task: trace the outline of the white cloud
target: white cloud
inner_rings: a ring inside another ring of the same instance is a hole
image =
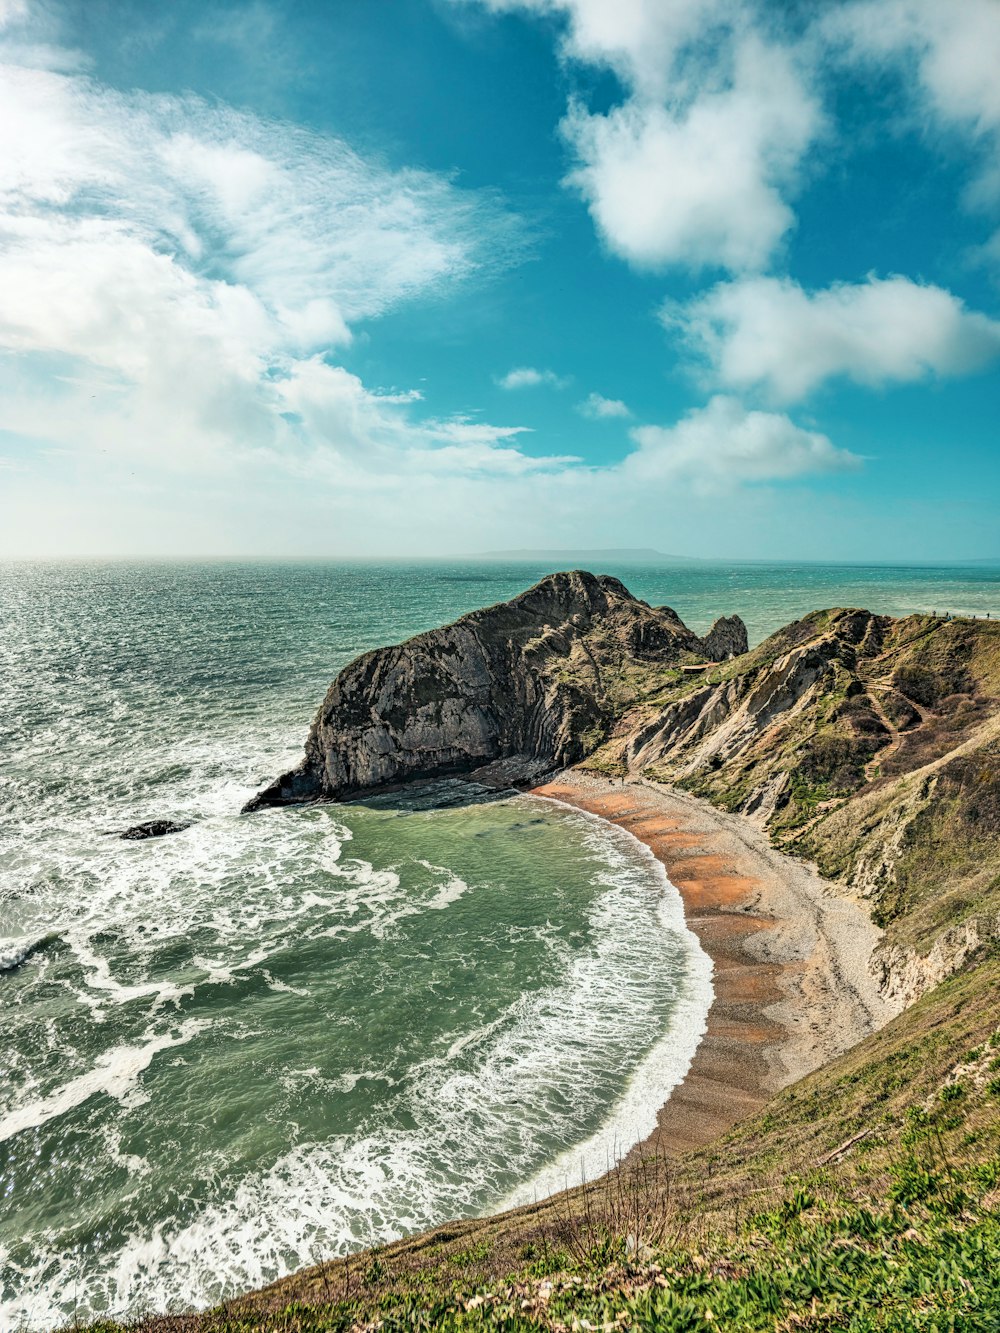
[[[1000,128],[1000,7],[995,0],[856,0],[831,11],[824,20],[824,30],[833,37],[846,40],[855,56],[867,60],[914,58],[918,80],[935,113],[949,120],[968,124],[975,132],[991,134]]]
[[[639,448],[626,458],[621,470],[633,483],[688,482],[701,492],[748,483],[796,478],[809,474],[850,470],[860,467],[861,460],[850,452],[836,448],[825,435],[799,427],[783,414],[747,410],[738,400],[721,395],[712,398],[704,408],[694,410],[672,427],[640,426],[631,432]]]
[[[965,202],[973,208],[993,211],[1000,201],[1000,4],[995,0],[857,0],[827,13],[821,26],[825,36],[846,45],[849,55],[859,62],[898,69],[921,117],[967,135],[983,156],[965,192]],[[1000,248],[1000,232],[996,233],[992,245]]]
[[[290,414],[303,439],[316,443],[335,442],[340,463],[348,463],[357,483],[360,473],[409,478],[414,473],[441,475],[521,475],[568,467],[580,460],[569,456],[529,456],[516,446],[518,437],[530,433],[526,426],[498,426],[464,417],[413,421],[406,408],[421,397],[415,393],[374,394],[366,389],[359,378],[318,358],[297,362],[290,374],[275,385],[284,413]]]
[[[704,40],[713,30],[740,20],[746,7],[733,0],[617,0],[613,5],[606,0],[481,0],[485,7],[495,12],[521,11],[566,19],[562,48],[564,58],[606,66],[645,97],[666,97],[674,80],[679,56],[693,43]]]
[[[766,266],[795,220],[785,197],[796,188],[803,155],[823,129],[823,116],[792,48],[765,37],[755,23],[756,5],[728,0],[564,0],[480,0],[493,11],[520,10],[564,19],[562,51],[566,58],[614,69],[628,92],[624,103],[598,114],[577,102],[570,105],[561,130],[577,161],[566,182],[585,199],[600,234],[611,251],[637,267],[720,266],[741,272]]]
[[[516,222],[488,195],[460,191],[445,177],[366,162],[341,141],[187,96],[123,94],[65,68],[74,62],[57,55],[54,68],[38,68],[36,36],[50,34],[50,13],[6,5],[0,16],[14,20],[19,45],[0,37],[0,344],[0,428],[75,450],[129,455],[157,468],[225,468],[254,449],[288,451],[307,418],[286,419],[289,396],[317,358],[352,340],[351,325],[510,260],[519,244]],[[368,426],[404,447],[406,411],[356,383],[355,415],[328,416],[332,431],[320,439],[330,449],[361,447],[346,425]],[[418,449],[433,442],[417,428]]]
[[[0,0],[0,29],[23,19],[27,16],[27,0]]]
[[[631,415],[630,408],[621,400],[608,398],[593,391],[587,398],[578,405],[578,411],[583,415],[592,419],[626,418]]]
[[[47,47],[56,36],[22,17],[0,40],[0,424],[3,440],[0,534],[9,551],[177,551],[458,549],[536,539],[542,524],[569,533],[631,515],[658,521],[668,494],[826,471],[849,460],[820,435],[719,398],[674,426],[635,433],[635,449],[619,464],[590,468],[572,455],[535,452],[525,427],[431,413],[418,391],[376,390],[332,360],[360,322],[509,260],[519,246],[517,225],[489,195],[461,191],[447,178],[364,160],[340,141],[193,98],[119,93],[78,72],[79,58]],[[599,5],[572,40],[629,73],[634,89],[654,87],[656,71],[638,66],[656,6],[622,0],[624,54],[612,52]],[[521,366],[505,378],[516,384],[566,384],[551,370]],[[625,405],[593,395],[601,415],[620,414]],[[678,117],[694,116],[688,91]]]
[[[586,200],[598,230],[611,250],[639,267],[720,265],[739,271],[765,266],[795,219],[782,194],[793,185],[802,155],[820,129],[819,106],[807,91],[788,53],[748,36],[737,48],[731,84],[716,91],[705,91],[681,108],[634,98],[604,115],[593,115],[574,105],[563,123],[563,131],[581,163],[567,178]]]
[[[762,388],[777,401],[790,402],[803,398],[828,379],[840,376],[868,385],[911,382],[933,375],[958,375],[975,371],[1000,355],[1000,322],[966,309],[956,296],[940,288],[897,276],[884,279],[872,277],[860,284],[840,284],[811,294],[789,279],[758,277],[721,284],[685,307],[670,305],[664,311],[665,323],[682,331],[690,347],[708,362],[714,383],[734,389]]]
[[[768,481],[806,481],[813,475],[850,470],[858,460],[780,414],[746,411],[738,402],[720,397],[669,427],[646,427],[634,431],[634,449],[619,463],[589,468],[570,458],[528,459],[514,436],[473,421],[420,422],[420,439],[408,428],[398,395],[372,396],[346,371],[317,362],[286,383],[282,405],[297,418],[310,413],[318,429],[277,438],[272,448],[249,450],[227,474],[184,475],[179,486],[147,470],[132,477],[113,461],[104,470],[74,469],[73,459],[39,452],[28,470],[6,472],[0,492],[0,549],[16,555],[69,553],[378,554],[469,552],[509,545],[537,545],[539,531],[554,545],[620,545],[624,537],[655,546],[669,532],[671,548],[711,555],[835,553],[837,525],[827,506],[799,484],[794,510],[776,509]],[[358,446],[329,449],[322,441],[328,433]]]
[[[564,388],[568,382],[550,370],[542,370],[532,367],[516,367],[497,379],[498,386],[506,390],[515,390],[546,385],[558,388]]]

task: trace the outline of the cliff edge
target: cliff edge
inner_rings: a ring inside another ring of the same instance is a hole
[[[669,607],[654,608],[633,596],[618,579],[575,571],[550,575],[511,601],[471,613],[446,626],[417,636],[402,644],[367,652],[346,667],[332,683],[308,735],[303,762],[252,799],[245,810],[319,800],[334,801],[418,779],[492,771],[500,781],[522,781],[581,760],[603,742],[624,708],[665,688],[663,670],[713,662],[747,650],[746,628],[737,616],[718,621],[703,639],[692,633]]]
[[[853,608],[813,612],[748,651],[745,626],[738,616],[719,620],[704,638],[693,633],[668,606],[655,608],[636,598],[616,579],[577,571],[551,575],[518,597],[353,661],[333,682],[308,735],[303,762],[248,802],[247,810],[307,801],[335,801],[420,779],[465,774],[494,785],[530,782],[549,771],[580,763],[595,772],[677,786],[762,825],[775,846],[814,862],[822,874],[868,902],[872,919],[887,932],[872,963],[887,993],[909,1002],[1000,936],[1000,622],[915,615],[899,619]]]
[[[586,763],[602,773],[627,773],[683,789],[758,823],[778,848],[814,862],[823,876],[867,901],[873,921],[887,932],[872,961],[887,993],[909,1003],[1000,936],[1000,622],[915,615],[899,619],[853,608],[818,611],[786,627],[745,655],[687,678],[664,708],[632,710]]]

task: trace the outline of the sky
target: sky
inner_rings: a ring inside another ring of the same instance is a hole
[[[0,556],[453,556],[500,549],[641,547],[705,558],[927,562],[1000,556],[1000,0],[190,0],[0,0]]]

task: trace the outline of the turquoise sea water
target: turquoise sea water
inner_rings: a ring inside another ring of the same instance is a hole
[[[0,1294],[0,1327],[39,1327],[92,1313],[201,1305],[324,1256],[550,1189],[604,1168],[611,1154],[650,1128],[656,1107],[691,1059],[710,995],[706,960],[683,924],[677,897],[648,853],[621,831],[530,796],[475,800],[461,783],[353,805],[238,815],[245,798],[298,757],[309,721],[332,675],[355,655],[516,593],[548,571],[537,565],[426,562],[421,564],[29,564],[0,566]],[[639,597],[672,605],[698,631],[721,613],[742,613],[755,640],[793,617],[823,604],[1000,615],[1000,569],[918,570],[695,566],[613,569]],[[123,843],[108,833],[154,816],[193,821],[188,831],[151,842]]]

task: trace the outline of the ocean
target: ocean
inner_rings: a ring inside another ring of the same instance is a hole
[[[346,805],[239,814],[252,792],[297,761],[312,716],[334,674],[354,656],[517,593],[549,570],[526,562],[47,562],[0,564],[0,1196],[0,1327],[39,1329],[76,1318],[202,1306],[312,1262],[458,1216],[481,1213],[592,1177],[645,1132],[696,1049],[711,996],[710,969],[657,862],[625,832],[530,795],[493,796],[454,782]],[[741,613],[753,641],[821,605],[1000,616],[1000,569],[692,564],[606,567],[646,601],[671,604],[696,631],[721,614]],[[121,842],[114,833],[151,817],[191,822],[186,831],[146,842]]]

